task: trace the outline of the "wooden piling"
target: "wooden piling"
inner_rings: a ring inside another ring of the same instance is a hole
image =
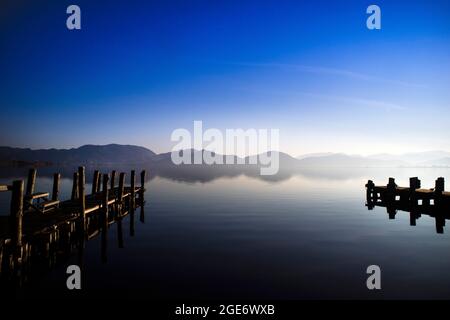
[[[108,178],[109,180],[108,174],[103,174],[103,184],[102,211],[102,216],[101,220],[102,224],[101,243],[101,258],[102,262],[106,263],[107,261],[107,240],[109,224],[108,211],[109,194],[108,185]]]
[[[129,208],[131,212],[134,212],[135,208],[135,170],[132,170],[130,176],[130,197]]]
[[[95,194],[97,191],[99,180],[99,176],[100,174],[98,170],[95,170],[94,172],[92,186],[92,192],[90,193]]]
[[[116,172],[114,169],[111,173],[111,189],[112,191],[115,187],[115,184]]]
[[[124,193],[125,176],[125,172],[121,172],[119,176],[118,198],[117,201],[118,202],[117,209],[117,222],[118,240],[118,244],[119,248],[123,248],[123,237],[122,224],[123,204],[122,202]]]
[[[123,233],[122,218],[118,218],[117,222],[117,233],[118,247],[120,248],[124,248]]]
[[[78,199],[79,195],[78,191],[79,191],[78,183],[79,181],[79,176],[78,172],[75,172],[73,175],[73,183],[72,187],[71,200],[75,200]]]
[[[124,192],[125,177],[125,173],[121,172],[119,176],[119,185],[117,193],[116,209],[116,213],[119,218],[122,214],[123,208],[123,203],[122,203]]]
[[[390,191],[395,191],[395,189],[397,186],[395,182],[395,178],[390,177],[389,180],[388,184],[387,185],[387,189]]]
[[[26,200],[26,205],[25,207],[26,209],[30,207],[33,201],[31,197],[31,196],[34,192],[35,186],[36,181],[37,171],[35,168],[31,168],[29,171],[27,181],[26,190],[25,195],[28,196]]]
[[[145,216],[144,207],[142,204],[140,207],[140,221],[141,223],[145,223]]]
[[[130,236],[134,236],[135,232],[135,170],[131,170],[130,181],[130,191],[129,204],[130,224]]]
[[[419,177],[411,177],[409,183],[409,201],[411,206],[414,207],[417,205],[417,201],[418,201],[416,193],[416,190],[421,188],[421,181],[417,178]],[[415,226],[415,222],[414,220],[414,224]]]
[[[119,204],[121,204],[123,197],[124,193],[125,177],[125,173],[123,172],[121,172],[119,178],[118,198]]]
[[[55,206],[50,215],[38,214],[28,214],[26,191],[32,192],[31,195],[36,199],[43,199],[33,206],[36,211],[54,201],[59,202],[61,197],[60,190],[61,176],[58,172],[53,175],[53,187],[50,200],[47,192],[35,193],[34,188],[36,172],[30,170],[28,181],[16,181],[10,185],[1,186],[0,191],[12,192],[11,207],[8,227],[0,240],[0,266],[10,266],[6,270],[26,275],[27,269],[33,255],[38,254],[42,257],[47,257],[47,267],[52,267],[61,251],[61,243],[65,249],[71,251],[74,247],[75,242],[80,241],[78,246],[79,250],[80,266],[82,265],[84,243],[101,233],[102,239],[102,259],[106,262],[106,245],[107,231],[111,222],[116,222],[118,230],[118,244],[121,249],[124,245],[123,226],[123,218],[126,214],[130,214],[130,233],[133,237],[135,230],[135,211],[143,201],[145,172],[141,171],[141,188],[136,188],[136,171],[131,171],[130,187],[125,187],[125,173],[119,173],[119,188],[109,182],[109,176],[105,174],[100,175],[96,188],[104,192],[94,195],[86,195],[86,172],[84,167],[80,167],[73,175],[74,179],[72,187],[72,200],[62,201],[59,206]],[[117,215],[111,217],[114,207],[118,208]],[[144,210],[141,205],[141,221],[144,221]],[[113,191],[109,190],[109,185],[113,186]],[[36,249],[31,250],[31,242]]]
[[[394,207],[388,206],[387,208],[387,212],[389,216],[390,221],[391,220],[395,220],[395,217],[397,213],[397,211]]]
[[[21,180],[17,180],[13,182],[12,188],[12,192],[10,214],[10,221],[12,233],[12,243],[14,247],[22,247],[22,226],[23,210],[24,202],[23,204],[24,194],[24,182]]]
[[[29,170],[27,182],[26,191],[26,195],[30,195],[33,194],[35,186],[37,171],[35,168],[33,168]]]
[[[144,202],[145,183],[146,171],[144,170],[142,170],[140,176],[141,189],[140,190],[140,205],[143,206]]]
[[[145,170],[144,170],[142,170],[140,174],[140,182],[141,186],[139,194],[140,213],[140,219],[141,223],[145,223],[144,203],[145,182],[146,172]]]
[[[108,185],[108,181],[109,179],[108,174],[103,174],[103,189],[102,206],[103,210],[102,211],[102,225],[105,230],[108,229],[108,204],[109,198],[108,193],[109,195]]]
[[[442,193],[444,192],[445,188],[445,181],[443,177],[439,177],[435,182],[434,195],[434,205],[436,206],[440,206],[442,203]]]
[[[133,237],[134,237],[135,233],[135,211],[133,210],[129,212],[130,220],[129,221],[130,225],[129,223],[130,229],[130,236]]]
[[[102,175],[99,171],[99,174],[97,180],[97,184],[96,193],[100,193],[101,192],[102,182]]]
[[[421,187],[421,181],[416,177],[411,177],[409,181],[410,181],[410,191],[415,191],[416,189],[420,189]]]
[[[435,185],[435,190],[434,188],[435,193],[442,193],[445,189],[445,181],[443,177],[440,177],[436,180]]]
[[[59,198],[60,183],[60,179],[61,175],[59,173],[55,173],[54,176],[53,182],[52,199],[53,201],[57,201]]]
[[[373,194],[375,185],[373,181],[369,179],[366,185],[366,197],[368,202],[372,201],[373,199]]]
[[[80,219],[83,232],[85,229],[86,231],[86,215],[85,208],[86,210],[85,195],[85,167],[81,166],[78,169],[78,193],[79,197],[80,215]]]
[[[445,218],[443,217],[437,216],[439,217],[435,217],[435,219],[436,233],[441,234],[445,233],[444,232],[445,220]]]
[[[410,214],[410,226],[416,226],[416,222],[417,218],[416,213],[413,211],[411,211]]]
[[[391,202],[395,201],[395,193],[397,185],[396,186],[395,179],[391,177],[390,176],[389,181],[386,187],[386,200],[387,202]]]

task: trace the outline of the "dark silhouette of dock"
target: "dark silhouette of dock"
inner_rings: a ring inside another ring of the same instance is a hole
[[[11,204],[9,216],[0,216],[0,278],[6,278],[22,284],[33,265],[38,264],[50,266],[55,262],[56,256],[67,256],[77,248],[80,252],[80,260],[85,242],[101,234],[102,238],[102,260],[106,261],[107,232],[110,225],[117,223],[118,227],[118,246],[123,247],[122,220],[125,216],[130,216],[130,235],[134,235],[134,219],[136,209],[141,208],[140,219],[144,223],[144,187],[146,172],[142,171],[140,175],[140,186],[136,186],[136,175],[133,169],[130,175],[130,186],[125,186],[125,173],[121,172],[118,177],[118,185],[116,185],[116,172],[112,170],[111,174],[102,174],[98,171],[94,171],[91,194],[86,195],[85,182],[85,167],[79,167],[78,171],[73,174],[73,180],[71,198],[62,202],[59,197],[60,182],[61,174],[54,173],[52,193],[48,192],[35,192],[37,169],[30,169],[25,189],[24,180],[13,181],[11,185],[0,185],[0,192],[11,192]]]
[[[435,183],[435,187],[430,189],[425,189],[421,188],[421,181],[416,177],[410,178],[410,187],[400,187],[396,185],[394,178],[389,178],[388,184],[384,186],[376,186],[370,179],[366,185],[366,205],[370,211],[376,206],[385,207],[390,219],[395,219],[398,210],[402,211],[409,212],[410,216],[410,225],[415,226],[422,213],[434,218],[436,223],[436,233],[443,233],[446,220],[450,219],[450,192],[445,192],[445,181],[443,177],[438,178]]]

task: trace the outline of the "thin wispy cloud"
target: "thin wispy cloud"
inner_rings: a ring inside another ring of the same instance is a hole
[[[262,90],[250,88],[245,88],[241,87],[237,88],[237,90],[256,93],[263,94],[272,94],[277,95],[288,96],[292,97],[299,96],[312,98],[330,101],[334,105],[338,105],[335,103],[343,103],[356,105],[360,107],[366,107],[382,109],[384,111],[390,112],[391,111],[404,111],[409,109],[402,105],[386,101],[378,100],[367,98],[354,97],[335,95],[313,93],[313,92],[298,91],[286,90],[278,90],[274,89],[266,90]]]
[[[409,82],[400,80],[388,79],[345,69],[316,66],[294,64],[278,63],[260,63],[238,62],[226,62],[226,64],[238,65],[238,66],[270,68],[276,68],[309,73],[325,75],[329,75],[340,76],[353,79],[360,80],[383,83],[388,84],[407,87],[418,88],[426,88],[428,85]]]
[[[300,92],[301,95],[331,100],[341,102],[355,104],[359,106],[363,106],[382,109],[385,111],[403,111],[408,109],[401,105],[394,103],[378,100],[364,98],[352,97],[343,96],[329,95],[309,93]]]

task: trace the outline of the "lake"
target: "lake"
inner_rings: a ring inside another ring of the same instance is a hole
[[[450,230],[444,228],[444,234],[437,234],[434,218],[424,215],[417,221],[417,226],[410,226],[408,213],[400,211],[390,220],[385,208],[377,207],[369,211],[365,205],[365,183],[370,179],[378,185],[386,185],[389,177],[395,177],[398,185],[409,186],[409,177],[418,176],[422,181],[422,187],[433,188],[436,177],[450,178],[450,169],[442,168],[315,168],[297,170],[277,180],[264,180],[256,176],[240,175],[219,175],[206,181],[199,179],[179,179],[153,175],[146,183],[145,223],[135,220],[135,236],[130,236],[129,216],[123,220],[124,248],[118,248],[117,225],[112,225],[108,232],[107,263],[101,260],[100,236],[87,242],[82,257],[82,291],[68,291],[65,286],[67,265],[81,262],[76,254],[41,276],[30,279],[17,293],[17,297],[78,297],[95,298],[109,296],[120,296],[133,298],[180,299],[432,299],[450,299]],[[368,290],[366,286],[368,265],[378,265],[381,269],[381,290]],[[71,175],[63,175],[61,198],[68,199],[72,185]],[[39,170],[36,190],[51,190],[51,177],[39,177]],[[0,212],[7,216],[9,209],[9,195],[3,192],[0,196]],[[8,175],[2,174],[0,184],[9,183],[20,176],[19,170]]]

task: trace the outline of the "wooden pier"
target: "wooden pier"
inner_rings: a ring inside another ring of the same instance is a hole
[[[98,171],[94,171],[91,193],[86,195],[85,182],[85,168],[80,166],[73,176],[71,198],[63,201],[59,199],[61,174],[54,173],[52,192],[35,191],[35,186],[37,173],[36,169],[30,169],[26,183],[22,180],[13,181],[11,185],[0,185],[0,192],[11,192],[11,203],[9,216],[0,216],[0,279],[5,276],[15,278],[20,273],[19,282],[23,280],[24,269],[28,269],[33,261],[44,261],[49,264],[56,254],[71,252],[75,247],[82,251],[85,242],[102,233],[102,259],[106,261],[106,246],[107,230],[111,224],[118,223],[119,246],[123,246],[122,231],[122,218],[129,214],[133,221],[130,225],[130,234],[134,235],[134,215],[136,209],[141,208],[141,221],[144,221],[144,187],[146,172],[142,171],[140,175],[140,185],[136,187],[136,174],[133,169],[130,174],[129,186],[125,185],[126,173],[120,172],[116,186],[116,170],[109,174],[102,174]]]
[[[410,213],[410,225],[415,227],[417,219],[423,214],[435,218],[436,224],[436,233],[443,233],[443,228],[445,225],[445,220],[450,219],[450,192],[445,192],[445,181],[443,177],[438,178],[435,183],[435,187],[430,189],[425,189],[421,187],[421,182],[417,177],[410,178],[409,187],[398,187],[394,178],[389,178],[388,184],[383,186],[376,186],[371,179],[366,185],[366,205],[370,211],[376,206],[386,207],[390,219],[395,219],[398,210],[405,211]]]

